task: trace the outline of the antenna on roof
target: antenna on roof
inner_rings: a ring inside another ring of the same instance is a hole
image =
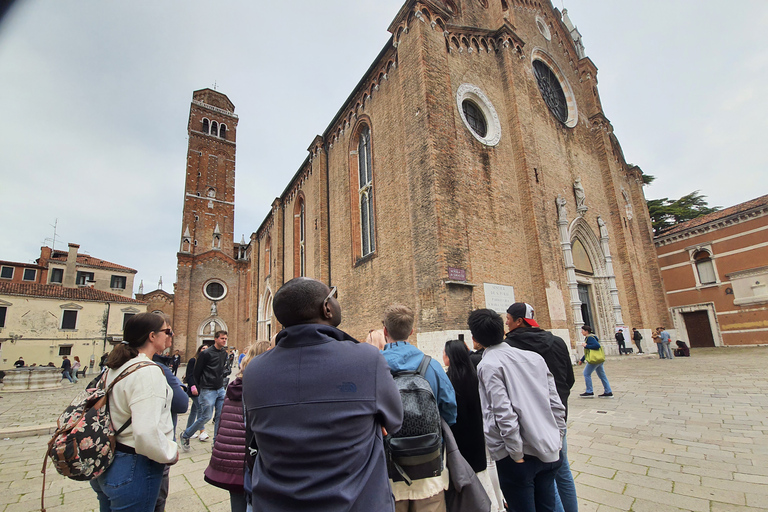
[[[217,90],[217,85],[216,81],[214,81],[213,88],[215,90]]]
[[[55,244],[57,240],[57,228],[58,220],[56,217],[54,225],[49,225],[54,228],[53,237],[51,238],[46,238],[44,239],[44,243],[50,240],[51,244],[52,254],[55,249]]]

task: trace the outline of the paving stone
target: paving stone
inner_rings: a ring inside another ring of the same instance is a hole
[[[709,502],[708,500],[691,497],[673,493],[661,492],[659,490],[632,484],[627,484],[625,491],[625,495],[661,504],[698,512],[709,512]]]
[[[690,360],[666,362],[657,359],[609,357],[605,367],[617,397],[613,400],[582,400],[574,397],[569,404],[569,453],[582,512],[629,510],[641,512],[711,511],[715,512],[768,511],[768,373],[768,347],[729,349],[694,349]],[[19,436],[6,441],[0,437],[0,512],[39,510],[42,460],[48,435],[28,435],[52,424],[80,387],[65,387],[50,393],[1,393],[4,410],[0,412],[0,432],[18,431]],[[181,454],[179,463],[172,468],[167,512],[229,511],[228,493],[204,482],[203,473],[210,457],[211,444],[192,441],[192,451]],[[49,511],[78,512],[97,509],[96,498],[88,483],[67,479],[48,468],[46,499]],[[179,418],[179,431],[186,423],[186,414]],[[26,403],[36,403],[35,411],[28,411]],[[584,387],[581,377],[573,393]]]

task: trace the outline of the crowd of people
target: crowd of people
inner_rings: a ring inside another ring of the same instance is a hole
[[[566,427],[569,397],[575,382],[571,352],[565,341],[540,327],[529,303],[510,304],[504,318],[491,309],[472,310],[467,319],[473,351],[463,339],[446,340],[441,361],[432,359],[409,341],[414,332],[415,312],[407,305],[393,304],[383,312],[383,329],[371,331],[363,344],[338,328],[343,316],[336,289],[312,278],[294,278],[283,285],[274,296],[273,312],[283,328],[272,341],[255,341],[239,356],[227,347],[228,332],[216,331],[212,345],[202,345],[188,361],[183,379],[176,376],[180,361],[179,351],[167,356],[174,336],[169,316],[153,313],[136,314],[126,322],[123,339],[102,362],[105,385],[133,366],[151,361],[116,383],[110,394],[110,410],[117,433],[115,460],[106,472],[91,482],[102,510],[163,511],[169,491],[170,471],[181,450],[190,451],[192,438],[214,443],[204,481],[229,491],[232,512],[321,510],[418,512],[447,511],[578,511],[576,489],[568,461]],[[595,397],[591,375],[596,372],[603,385],[602,399],[614,397],[604,369],[604,351],[590,326],[583,325],[585,398]],[[670,335],[660,328],[653,339],[661,346]],[[177,434],[177,416],[189,410],[189,417]],[[78,358],[62,370],[76,378]],[[641,352],[639,332],[633,329],[632,338]],[[204,428],[213,419],[212,437]],[[669,357],[660,346],[659,357]]]

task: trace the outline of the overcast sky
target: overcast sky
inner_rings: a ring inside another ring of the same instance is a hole
[[[386,29],[404,0],[289,0],[273,1],[147,0],[121,1],[81,0],[17,0],[0,24],[0,246],[0,260],[29,262],[38,257],[41,245],[50,245],[58,218],[56,249],[78,242],[83,252],[139,270],[133,291],[143,279],[146,291],[153,290],[162,275],[165,290],[172,292],[180,237],[189,108],[193,90],[214,86],[230,98],[238,113],[235,234],[237,241],[256,230],[305,157],[315,135],[321,134],[390,36]],[[582,34],[587,53],[597,66],[600,96],[628,160],[657,178],[645,197],[679,197],[699,188],[715,206],[729,206],[768,193],[767,157],[764,149],[768,123],[768,46],[764,42],[768,3],[764,0],[739,0],[725,8],[722,0],[553,0],[557,8],[565,7]]]

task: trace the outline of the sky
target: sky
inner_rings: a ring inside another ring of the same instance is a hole
[[[33,262],[44,245],[51,245],[56,224],[55,248],[65,249],[68,242],[80,244],[80,252],[137,269],[134,292],[142,280],[146,292],[155,289],[161,276],[164,290],[172,292],[180,238],[189,109],[193,90],[213,87],[230,97],[238,113],[236,180],[235,242],[255,231],[307,155],[309,145],[326,127],[390,37],[387,28],[404,0],[286,0],[270,2],[247,0],[135,0],[127,3],[95,0],[17,0],[0,23],[0,206],[0,261]],[[712,206],[727,207],[768,193],[768,153],[762,150],[768,127],[768,48],[763,39],[768,20],[768,1],[740,0],[733,4],[710,0],[552,0],[556,8],[565,8],[582,35],[587,54],[598,67],[598,87],[605,115],[611,121],[627,160],[657,178],[645,191],[647,198],[678,197],[699,189]]]

